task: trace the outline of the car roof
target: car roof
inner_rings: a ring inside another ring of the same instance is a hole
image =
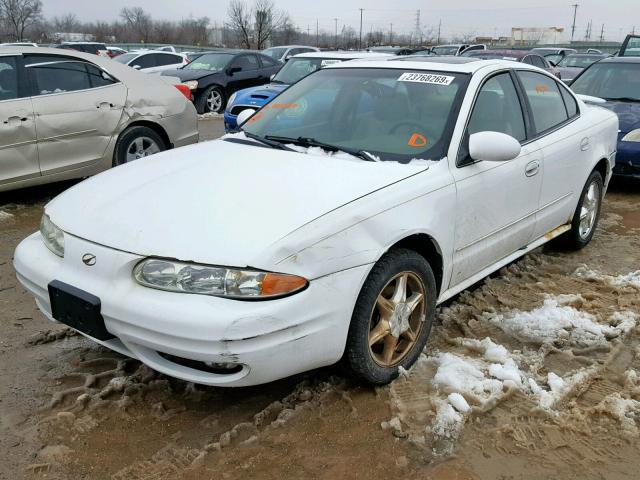
[[[59,44],[64,45],[104,45],[106,44],[102,42],[86,41],[64,41]]]
[[[440,58],[438,62],[433,62],[422,60],[408,58],[402,61],[395,60],[379,60],[373,61],[359,60],[355,60],[333,64],[325,68],[377,68],[386,69],[428,71],[442,71],[454,73],[472,74],[482,69],[490,69],[497,70],[503,68],[514,69],[514,62],[506,60],[493,60],[473,61],[462,63],[450,62],[445,58]],[[542,69],[527,64],[519,63],[517,68],[534,70],[539,72]]]
[[[616,56],[611,56],[604,58],[597,63],[640,63],[640,56],[636,57]]]
[[[393,58],[396,56],[391,55],[385,55],[380,52],[347,52],[343,51],[333,52],[310,52],[298,54],[291,58],[312,58],[335,59],[347,59],[345,60],[364,58],[382,58],[386,56]]]
[[[181,53],[177,52],[166,51],[156,50],[139,50],[135,51],[130,51],[126,53],[133,54],[141,55],[150,54],[159,54],[178,55],[182,55]]]

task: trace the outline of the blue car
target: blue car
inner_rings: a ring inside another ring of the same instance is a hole
[[[371,58],[379,59],[383,55],[366,52],[314,52],[297,55],[291,58],[271,80],[271,83],[262,86],[248,88],[238,91],[229,98],[224,114],[224,123],[226,132],[234,131],[237,127],[237,117],[240,112],[246,109],[258,110],[291,85],[314,71],[331,64],[354,59]]]
[[[640,57],[623,57],[619,56],[604,59],[590,66],[580,74],[570,87],[578,94],[586,95],[603,99],[602,106],[611,110],[618,115],[620,127],[616,160],[616,165],[613,171],[614,175],[640,178]]]

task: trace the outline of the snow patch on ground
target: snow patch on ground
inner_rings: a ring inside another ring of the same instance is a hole
[[[209,113],[200,114],[198,115],[198,119],[202,120],[206,119],[215,118],[219,118],[224,116],[224,114],[223,113],[207,112]]]
[[[506,333],[520,341],[541,345],[562,343],[580,347],[586,347],[606,343],[609,339],[617,337],[635,327],[635,315],[630,312],[618,313],[611,318],[612,325],[600,325],[593,316],[565,304],[571,299],[563,298],[547,297],[541,307],[528,312],[515,311],[502,315],[489,315],[488,319]]]
[[[0,223],[7,222],[13,219],[14,217],[14,215],[10,213],[0,210]]]
[[[589,268],[585,265],[582,265],[574,271],[573,276],[589,280],[598,281],[603,281],[610,284],[611,286],[620,287],[624,287],[631,286],[640,289],[640,270],[617,276],[602,274]]]

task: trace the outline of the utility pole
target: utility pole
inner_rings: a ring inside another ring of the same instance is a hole
[[[334,18],[335,26],[335,35],[334,40],[336,51],[338,48],[338,18]]]
[[[604,30],[605,24],[602,24],[600,38],[600,39],[601,44],[604,40]]]
[[[316,23],[316,47],[319,47],[319,22],[317,18]]]
[[[362,8],[360,8],[360,24],[359,43],[359,50],[362,50],[362,35],[363,17],[363,13],[364,9]]]
[[[389,43],[391,47],[393,44],[393,23],[390,23],[390,32]]]
[[[438,27],[437,44],[440,44],[441,38],[441,32],[442,20],[440,19]]]
[[[415,30],[416,38],[421,38],[422,34],[421,29],[421,23],[420,19],[421,13],[420,9],[418,9],[416,15],[416,21]]]
[[[572,27],[571,40],[572,41],[574,40],[574,36],[575,32],[576,24],[577,10],[579,6],[579,4],[573,4],[572,6],[574,9],[574,14]]]
[[[307,30],[307,42],[309,42],[310,36],[310,26],[308,23]]]

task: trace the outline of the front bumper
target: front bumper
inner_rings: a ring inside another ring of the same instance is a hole
[[[613,172],[614,176],[640,178],[640,142],[627,142],[619,141],[616,159],[616,163]]]
[[[159,372],[191,382],[220,386],[244,386],[261,384],[334,363],[342,357],[354,303],[368,270],[367,266],[355,268],[313,280],[305,291],[289,297],[267,301],[239,301],[207,296],[166,292],[140,286],[132,277],[132,268],[144,257],[104,247],[65,233],[65,259],[54,256],[44,245],[38,232],[23,240],[16,249],[14,263],[18,279],[35,297],[39,309],[53,321],[47,286],[54,278],[100,297],[106,329],[117,338],[105,341],[92,340],[121,353],[136,358]],[[241,366],[241,370],[229,374],[209,372],[171,361],[164,354],[198,362],[231,363]],[[85,253],[93,253],[97,260],[94,266],[88,267],[80,260]]]
[[[225,132],[228,133],[236,129],[237,127],[237,116],[232,114],[227,111],[229,110],[225,110],[224,115],[224,124]]]

